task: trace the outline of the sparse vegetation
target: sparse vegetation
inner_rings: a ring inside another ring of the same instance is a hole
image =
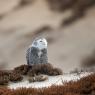
[[[26,65],[22,65],[17,67],[10,71],[10,70],[5,71],[3,70],[0,71],[0,85],[5,85],[9,83],[9,81],[16,82],[23,80],[23,76],[28,76],[30,77],[29,80],[30,78],[29,82],[30,80],[33,81],[31,80],[36,81],[43,81],[47,79],[47,77],[41,75],[41,74],[46,75],[54,76],[59,75],[63,74],[62,73],[62,71],[60,69],[56,68],[54,68],[51,64],[47,63],[49,64],[39,64],[31,66]],[[33,77],[35,77],[35,80],[33,80]]]
[[[23,78],[21,75],[21,74],[14,72],[12,72],[9,76],[9,80],[13,82],[17,82],[22,80]]]
[[[60,69],[56,68],[55,68],[50,64],[36,64],[38,65],[34,65],[32,68],[32,69],[29,70],[28,75],[31,76],[35,75],[36,73],[36,75],[43,74],[52,76],[57,75],[62,75],[62,71]]]
[[[0,88],[0,95],[32,95],[30,94],[35,95],[94,95],[95,93],[95,73],[93,74],[92,74],[88,76],[84,77],[77,81],[71,81],[62,85],[58,85],[60,86],[56,85],[56,86],[54,85],[50,86],[52,87],[44,88],[19,88],[15,90],[13,90],[3,87]]]

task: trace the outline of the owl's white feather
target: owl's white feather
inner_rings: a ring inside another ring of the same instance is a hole
[[[39,49],[40,50],[45,49],[43,48],[47,48],[47,40],[44,38],[39,38],[41,39],[37,39],[33,41],[32,45],[29,46],[31,47],[35,47]]]
[[[31,44],[27,50],[26,55],[27,64],[29,65],[38,64],[43,64],[41,63],[45,64],[48,63],[47,50],[47,40],[44,38],[38,38],[34,40],[32,44]]]

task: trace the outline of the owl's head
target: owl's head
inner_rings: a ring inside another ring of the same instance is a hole
[[[47,48],[47,40],[44,38],[38,38],[34,40],[32,44],[32,47],[37,47],[35,48],[42,49]]]

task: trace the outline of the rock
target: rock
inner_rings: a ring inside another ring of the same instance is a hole
[[[34,77],[30,77],[28,78],[29,82],[37,82],[38,80],[38,82],[47,80],[48,78],[48,76],[46,75],[41,74],[39,75],[35,75]]]

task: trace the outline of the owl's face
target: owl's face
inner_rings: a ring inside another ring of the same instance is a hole
[[[47,48],[47,40],[44,38],[39,38],[41,39],[37,39],[33,41],[32,46],[37,48],[42,49]]]

